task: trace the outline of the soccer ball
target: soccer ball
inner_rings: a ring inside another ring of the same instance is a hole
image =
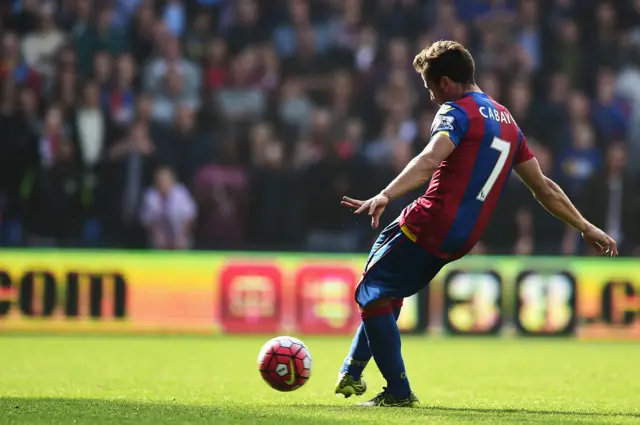
[[[262,348],[258,356],[258,368],[263,379],[273,388],[279,391],[286,392],[293,391],[303,386],[309,379],[311,374],[312,360],[309,351],[302,341],[289,336],[279,336],[268,341]]]

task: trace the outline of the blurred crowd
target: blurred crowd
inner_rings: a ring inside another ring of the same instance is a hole
[[[640,0],[204,0],[6,0],[0,6],[1,29],[0,76],[0,242],[6,246],[154,248],[159,249],[259,249],[345,251],[366,250],[375,235],[366,219],[355,218],[339,207],[340,196],[369,197],[381,190],[427,142],[435,108],[411,64],[414,54],[437,39],[454,39],[468,46],[477,60],[477,81],[483,90],[508,107],[527,136],[544,170],[562,185],[588,218],[618,239],[625,255],[640,255],[640,167],[630,166],[640,163]],[[516,177],[476,253],[586,254],[578,236],[538,206]],[[393,202],[386,214],[386,222],[392,220],[420,191]]]

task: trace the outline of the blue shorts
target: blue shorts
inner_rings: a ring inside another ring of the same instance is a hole
[[[400,299],[411,296],[417,293],[429,283],[449,261],[430,254],[411,241],[403,232],[397,220],[385,228],[374,244],[369,255],[361,281],[356,289],[355,298],[360,307],[365,307],[372,302],[382,298]]]

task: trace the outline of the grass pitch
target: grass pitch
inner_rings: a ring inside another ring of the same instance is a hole
[[[432,339],[425,337],[405,337],[403,347],[412,386],[422,402],[421,407],[412,409],[363,409],[351,406],[360,398],[343,399],[332,395],[338,369],[349,346],[349,338],[303,338],[311,350],[314,361],[311,381],[295,393],[277,393],[262,382],[256,367],[257,354],[266,337],[163,338],[109,337],[61,337],[1,336],[0,341],[0,424],[93,424],[317,424],[476,423],[597,423],[624,424],[640,423],[640,343],[588,343],[564,340]],[[373,363],[365,373],[370,389],[366,396],[374,396],[383,383]]]

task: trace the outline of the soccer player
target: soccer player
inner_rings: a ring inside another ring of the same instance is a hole
[[[426,193],[409,205],[394,222],[382,231],[370,252],[361,281],[356,290],[355,297],[361,311],[362,321],[341,370],[335,393],[347,396],[364,394],[367,385],[362,379],[363,370],[372,356],[387,383],[383,391],[362,406],[413,406],[418,400],[410,388],[401,351],[401,340],[396,321],[400,313],[403,298],[416,294],[436,276],[443,266],[466,255],[479,240],[514,169],[542,206],[555,216],[581,232],[583,239],[604,255],[616,256],[618,251],[614,240],[583,217],[557,184],[543,174],[520,129],[507,109],[482,92],[474,82],[475,65],[471,54],[459,43],[452,41],[438,41],[418,54],[413,63],[415,70],[420,73],[433,101],[441,105],[432,125],[430,142],[385,189],[372,198],[364,201],[344,197],[341,205],[355,210],[355,214],[368,213],[373,229],[378,227],[380,217],[389,202],[431,180]]]

